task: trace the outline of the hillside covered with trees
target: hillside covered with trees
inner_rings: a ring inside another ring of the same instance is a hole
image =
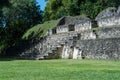
[[[99,12],[106,8],[111,7],[118,7],[120,3],[120,0],[44,0],[48,3],[47,4],[44,11],[42,11],[40,10],[40,6],[38,6],[36,0],[0,0],[0,52],[1,54],[8,48],[16,44],[16,43],[25,39],[27,40],[36,38],[37,37],[42,37],[41,35],[45,34],[46,31],[51,28],[55,26],[61,17],[66,16],[70,16],[85,15],[89,16],[91,18],[95,18]],[[50,21],[50,20],[54,20],[55,21]],[[34,32],[34,34],[31,33]]]

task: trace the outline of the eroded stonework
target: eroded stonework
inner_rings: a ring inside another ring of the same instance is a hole
[[[21,58],[25,57],[26,54],[31,55],[36,51],[37,54],[34,54],[37,56],[31,57],[28,58],[33,59],[46,59],[63,58],[82,59],[86,58],[99,59],[120,59],[120,7],[117,9],[113,7],[104,10],[99,14],[98,15],[95,20],[91,20],[90,18],[84,16],[70,17],[63,17],[55,28],[48,31],[46,36],[35,45],[31,48],[25,51],[21,54],[20,55]]]

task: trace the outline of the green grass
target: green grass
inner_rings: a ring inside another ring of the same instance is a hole
[[[42,60],[38,61],[34,60],[22,60],[0,61],[0,80],[119,80],[120,78],[120,62],[118,61],[113,61],[95,60],[66,60],[60,59],[62,60]]]
[[[55,27],[56,27],[56,26],[58,23],[60,19],[56,20],[54,20],[48,21],[42,24],[37,25],[31,28],[24,34],[22,38],[25,39],[29,39],[37,37],[41,37],[45,36],[47,30],[51,29]],[[42,34],[41,35],[41,33],[42,33]]]

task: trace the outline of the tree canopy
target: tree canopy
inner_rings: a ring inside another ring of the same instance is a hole
[[[14,44],[16,42],[21,39],[22,35],[24,34],[26,30],[37,24],[42,23],[42,11],[40,10],[40,6],[37,5],[36,0],[0,0],[0,49],[2,44],[5,45],[5,44],[10,45]],[[9,7],[8,5],[9,3]]]
[[[44,15],[44,19],[45,21],[53,19],[57,19],[63,16],[71,16],[82,15],[82,14],[90,16],[91,18],[95,18],[99,12],[108,7],[119,6],[120,2],[120,0],[46,0],[48,1],[44,12],[45,12]]]

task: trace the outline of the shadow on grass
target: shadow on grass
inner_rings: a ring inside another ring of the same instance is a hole
[[[0,58],[0,61],[12,61],[16,59],[6,58]]]
[[[9,57],[0,57],[0,61],[11,61],[18,60],[22,60],[20,59],[15,58],[11,57],[13,58]]]

